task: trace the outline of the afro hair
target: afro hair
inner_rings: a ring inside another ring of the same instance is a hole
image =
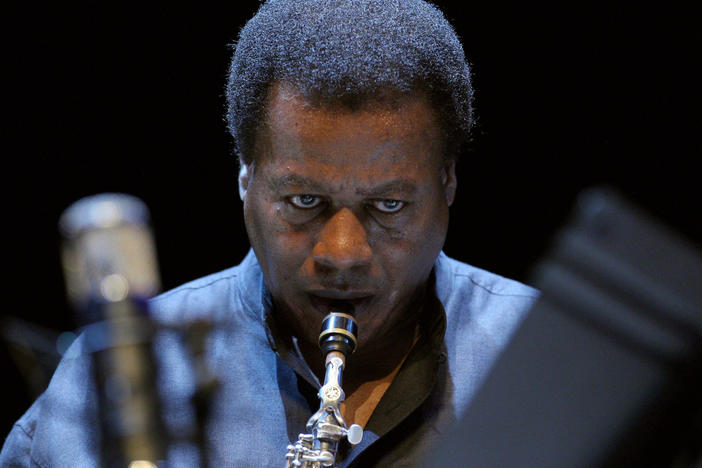
[[[319,105],[339,105],[352,109],[375,100],[389,92],[403,95],[418,91],[426,92],[436,110],[447,139],[447,156],[455,158],[464,142],[468,140],[473,122],[473,91],[470,78],[470,68],[457,35],[442,13],[434,6],[422,0],[268,0],[242,29],[234,48],[226,89],[228,127],[234,139],[238,155],[244,163],[251,163],[256,130],[265,117],[266,101],[271,84],[284,81],[295,86],[310,102]]]

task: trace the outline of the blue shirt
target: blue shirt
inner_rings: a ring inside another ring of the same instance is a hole
[[[270,302],[256,258],[251,250],[240,265],[186,284],[150,300],[152,313],[161,330],[154,339],[154,353],[159,367],[158,384],[167,428],[176,438],[169,453],[169,466],[197,466],[196,454],[186,437],[192,429],[194,418],[190,399],[194,390],[193,366],[177,328],[203,318],[218,324],[208,336],[206,362],[221,384],[212,397],[205,433],[212,467],[283,467],[286,446],[295,439],[319,404],[312,396],[317,384],[291,348],[280,340],[271,321]],[[505,344],[538,296],[536,289],[451,259],[442,253],[436,260],[433,276],[435,287],[426,312],[422,334],[366,425],[362,443],[348,450],[340,450],[338,466],[408,466],[418,463],[461,416]],[[79,337],[60,363],[47,389],[17,422],[5,441],[0,457],[1,466],[54,467],[98,467],[100,436],[95,386],[92,380],[91,360],[83,339]]]

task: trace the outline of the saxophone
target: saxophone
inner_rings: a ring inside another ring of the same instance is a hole
[[[296,443],[288,445],[286,456],[286,468],[311,468],[334,467],[338,446],[341,439],[346,438],[349,443],[355,445],[361,442],[363,431],[359,425],[353,424],[348,429],[339,408],[345,397],[341,384],[343,371],[347,357],[355,350],[357,339],[357,324],[351,315],[343,312],[331,311],[323,320],[318,341],[326,367],[324,382],[318,393],[320,400],[320,407],[308,420],[306,426],[307,433],[300,434]]]

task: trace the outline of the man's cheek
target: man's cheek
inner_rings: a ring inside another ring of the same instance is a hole
[[[307,239],[303,234],[295,232],[277,231],[272,229],[261,234],[264,236],[263,248],[267,250],[266,254],[272,263],[270,267],[272,272],[275,272],[277,279],[286,281],[290,281],[300,274],[302,266],[308,256]]]
[[[311,251],[314,246],[314,238],[306,231],[287,229],[279,225],[277,230],[274,235],[272,241],[280,252],[280,255],[288,258],[292,261],[294,259],[299,262],[311,254]]]

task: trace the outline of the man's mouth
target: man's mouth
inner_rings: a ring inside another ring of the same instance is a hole
[[[361,292],[356,293],[342,292],[320,291],[313,293],[308,293],[309,298],[311,303],[321,314],[325,315],[333,311],[346,313],[353,315],[365,308],[373,295]]]

